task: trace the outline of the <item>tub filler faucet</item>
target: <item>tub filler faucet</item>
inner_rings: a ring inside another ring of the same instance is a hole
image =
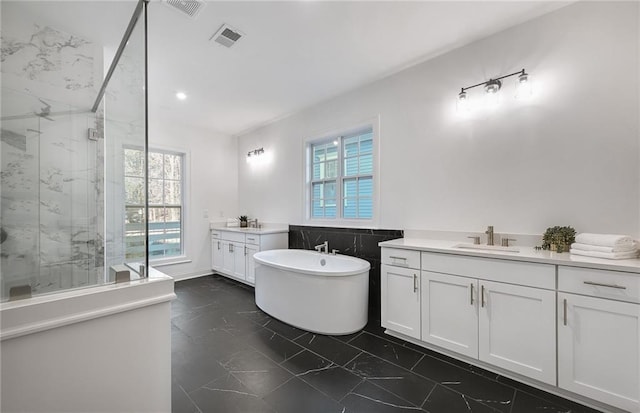
[[[314,247],[315,250],[321,253],[323,253],[327,254],[329,251],[328,245],[328,241],[326,241],[322,244],[320,244]]]

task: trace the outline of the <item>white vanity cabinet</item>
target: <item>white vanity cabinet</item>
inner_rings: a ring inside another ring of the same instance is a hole
[[[631,412],[640,412],[640,276],[623,272],[559,266],[558,271],[558,383],[559,387]]]
[[[288,246],[288,231],[274,232],[264,232],[260,230],[238,230],[234,231],[230,230],[211,230],[211,267],[216,272],[251,285],[255,284],[255,266],[252,255],[259,251],[273,249],[286,249]]]
[[[555,269],[554,265],[507,262],[499,260],[422,252],[422,340],[447,349],[552,385],[556,384],[555,289]]]
[[[382,281],[381,290],[381,326],[414,338],[420,338],[420,315],[420,252],[400,249],[383,248],[381,274]]]
[[[518,254],[489,252],[462,251],[453,242],[410,238],[382,242],[382,324],[389,334],[518,380],[538,388],[579,401],[602,411],[640,413],[640,260],[609,261],[543,251],[523,246]],[[419,268],[419,279],[414,278]]]

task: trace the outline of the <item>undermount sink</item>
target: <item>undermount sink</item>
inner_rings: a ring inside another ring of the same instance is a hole
[[[460,243],[462,244],[457,244],[453,246],[453,248],[472,249],[476,250],[491,251],[509,252],[516,253],[520,253],[520,248],[513,246],[507,246],[509,247],[494,245],[485,245],[466,243]]]

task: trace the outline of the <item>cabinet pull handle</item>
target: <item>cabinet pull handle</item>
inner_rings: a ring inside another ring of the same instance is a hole
[[[221,249],[220,245],[220,241],[217,242],[218,245],[217,246],[219,251]]]
[[[599,286],[613,288],[617,289],[626,290],[626,287],[613,284],[608,284],[600,283],[589,281],[584,281],[584,284],[596,286]]]
[[[413,289],[414,293],[418,291],[417,280],[417,276],[415,273],[413,276]]]
[[[470,305],[474,306],[474,284],[472,283],[470,283]]]
[[[244,249],[244,254],[246,257],[247,253],[247,248],[245,244]]]
[[[406,257],[393,256],[388,257],[391,259],[398,260],[404,260],[406,263],[407,259]]]
[[[484,309],[485,303],[485,293],[484,295],[485,288],[483,284],[481,287],[481,307],[483,307]]]
[[[247,238],[248,241],[255,241],[255,238]]]
[[[567,324],[567,299],[564,299],[563,302],[563,310],[564,308],[563,315],[563,323],[565,327]]]
[[[230,243],[229,246],[229,252],[232,253],[234,252],[233,246],[234,245]]]

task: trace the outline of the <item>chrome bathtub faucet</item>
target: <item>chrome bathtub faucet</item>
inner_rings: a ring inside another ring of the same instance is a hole
[[[323,253],[327,254],[329,251],[328,245],[328,241],[326,241],[322,244],[320,244],[314,247],[315,250],[321,253]]]

